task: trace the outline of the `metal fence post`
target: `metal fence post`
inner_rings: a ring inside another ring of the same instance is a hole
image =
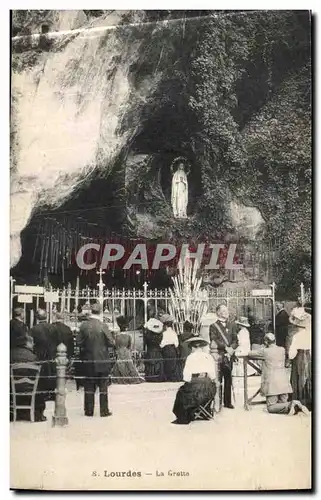
[[[272,285],[270,285],[272,289],[272,312],[273,330],[274,335],[275,333],[275,312],[276,314],[275,307],[275,291],[276,285],[273,281]]]
[[[144,305],[144,325],[147,321],[147,303],[148,305],[147,289],[148,285],[147,282],[144,282],[143,286],[144,292],[144,297],[143,301]]]
[[[68,419],[66,409],[66,370],[68,362],[67,355],[67,347],[62,343],[57,346],[56,368],[57,366],[56,389],[55,406],[54,415],[52,421],[52,426],[63,426],[68,425]]]

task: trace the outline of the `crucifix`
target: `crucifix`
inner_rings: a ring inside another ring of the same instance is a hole
[[[101,319],[103,322],[103,292],[104,286],[105,286],[103,282],[102,275],[105,274],[105,273],[100,266],[100,270],[95,273],[98,275],[99,275],[99,282],[97,286],[98,286],[98,302],[100,303],[101,307],[101,311],[100,316],[101,314]]]

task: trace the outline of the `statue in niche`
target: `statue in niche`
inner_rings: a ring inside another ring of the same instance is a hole
[[[189,172],[189,167],[185,164],[186,160],[184,158],[180,157],[174,160],[171,166],[171,172],[173,172],[174,165],[178,164],[177,169],[173,175],[172,182],[171,201],[173,212],[174,218],[187,218],[188,192],[188,185],[187,176]]]

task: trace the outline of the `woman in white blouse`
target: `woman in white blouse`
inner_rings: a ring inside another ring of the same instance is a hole
[[[208,346],[208,341],[200,337],[193,337],[186,341],[192,346],[192,353],[187,357],[183,373],[183,379],[185,383],[179,389],[177,393],[173,409],[176,419],[173,423],[178,424],[189,424],[194,418],[195,410],[201,405],[203,405],[209,401],[214,400],[216,389],[214,381],[216,378],[216,368],[215,363],[211,355],[203,351],[203,347]]]
[[[311,357],[311,315],[302,308],[297,308],[291,312],[290,318],[290,322],[294,326],[294,330],[291,344],[289,350],[289,357],[292,361],[291,378],[291,383],[293,390],[293,399],[298,400],[311,411],[312,403],[312,380]]]
[[[164,380],[166,381],[173,382],[179,380],[179,376],[178,357],[178,349],[179,343],[177,334],[173,328],[174,318],[168,314],[163,314],[160,319],[164,326],[162,339],[160,345],[162,352],[163,362]]]

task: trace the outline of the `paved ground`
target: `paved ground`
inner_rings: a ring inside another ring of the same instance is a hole
[[[50,489],[218,489],[301,489],[310,487],[311,454],[310,445],[311,417],[268,415],[262,405],[254,407],[248,413],[242,408],[242,387],[236,387],[236,410],[225,409],[211,422],[194,422],[187,426],[177,426],[170,424],[174,417],[171,411],[177,388],[180,384],[145,384],[134,386],[111,386],[110,399],[113,416],[106,419],[84,417],[82,412],[83,394],[71,386],[67,398],[69,425],[64,428],[51,428],[53,404],[49,404],[46,412],[48,422],[34,424],[19,422],[11,424],[11,487]],[[258,385],[258,377],[253,377],[250,382],[253,387]],[[113,477],[113,472],[123,472],[123,477]],[[129,477],[129,471],[136,472],[136,477]],[[185,475],[173,475],[174,471]]]

